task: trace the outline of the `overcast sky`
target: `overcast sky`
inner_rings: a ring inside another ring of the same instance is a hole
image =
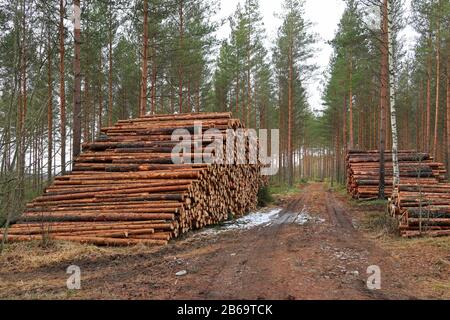
[[[324,79],[324,71],[328,65],[332,52],[332,48],[326,43],[334,37],[338,25],[345,8],[345,4],[343,0],[306,0],[305,5],[305,10],[306,18],[313,23],[313,31],[319,35],[319,42],[316,47],[318,51],[314,58],[314,63],[319,65],[318,76],[307,84],[310,105],[313,110],[321,109],[321,95]],[[281,25],[281,21],[274,16],[274,13],[281,11],[282,0],[260,0],[260,7],[268,37],[266,45],[270,49],[276,36],[277,29]],[[220,18],[225,18],[233,14],[240,0],[221,0],[221,11],[219,15]],[[228,37],[230,31],[228,23],[219,30],[219,37],[224,39]],[[413,41],[414,35],[411,29],[407,28],[404,33],[409,42]],[[407,8],[411,0],[405,0]]]

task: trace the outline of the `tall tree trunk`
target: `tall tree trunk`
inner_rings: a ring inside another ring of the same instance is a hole
[[[127,117],[127,102],[126,87],[123,87],[122,90],[122,96],[123,100],[122,109],[122,119],[126,119]]]
[[[47,58],[48,66],[48,80],[47,84],[48,88],[48,93],[47,116],[48,138],[48,149],[47,153],[48,157],[47,170],[47,178],[50,182],[52,178],[52,172],[53,150],[53,93],[52,70],[52,65],[51,42],[51,34],[48,30],[48,54]]]
[[[418,109],[419,107],[419,114],[417,114],[418,122],[416,133],[416,138],[417,150],[422,151],[423,151],[423,131],[424,107],[424,89],[423,82],[424,81],[420,80],[419,104]]]
[[[420,151],[421,150],[420,137],[420,127],[422,114],[423,104],[423,92],[422,83],[420,80],[420,84],[418,102],[416,114],[416,125],[415,134],[416,143],[415,141],[416,146],[416,150]]]
[[[102,80],[101,78],[103,66],[102,51],[101,49],[99,55],[100,59],[99,64],[99,68],[100,70],[98,80],[98,93],[97,91],[98,99],[98,130],[97,134],[100,135],[101,133],[102,122],[103,108],[103,104],[102,85]]]
[[[143,27],[143,39],[142,62],[141,79],[140,102],[139,115],[141,116],[145,115],[147,106],[147,82],[148,74],[147,76],[148,60],[148,0],[144,0],[143,7],[144,12]]]
[[[379,178],[379,199],[385,199],[385,159],[384,155],[385,151],[385,140],[386,136],[385,132],[386,120],[386,110],[388,106],[388,59],[389,61],[388,52],[388,4],[388,0],[383,0],[382,15],[382,39],[380,47],[381,47],[381,84],[380,115],[381,113],[380,126],[379,149],[380,155]]]
[[[333,167],[336,179],[336,181],[339,181],[339,156],[340,148],[339,125],[338,127],[335,123],[335,139],[334,162]],[[336,123],[339,123],[339,121],[336,121]]]
[[[27,111],[27,61],[26,56],[27,52],[26,47],[27,43],[26,38],[27,33],[26,16],[26,7],[25,0],[22,0],[22,37],[20,47],[20,70],[19,83],[20,91],[18,107],[18,131],[17,135],[18,147],[18,158],[17,162],[18,176],[18,201],[22,202],[24,196],[25,162],[26,153],[25,142],[25,122]]]
[[[178,55],[179,53],[178,77],[179,77],[178,81],[179,81],[178,87],[179,103],[178,101],[179,107],[179,112],[182,113],[183,111],[183,79],[184,73],[182,57],[183,57],[184,37],[184,15],[183,10],[184,2],[185,1],[181,0],[179,4],[179,8],[178,10],[180,22],[179,31],[179,50]]]
[[[405,110],[405,114],[404,117],[400,117],[403,119],[404,127],[404,137],[405,135],[404,143],[404,147],[405,149],[409,149],[410,135],[410,131],[409,127],[410,123],[410,112],[407,112],[410,110]],[[409,97],[411,97],[409,84],[409,81],[406,86],[406,95]],[[399,148],[401,148],[401,144],[400,143]],[[394,79],[394,83],[395,85],[395,81]],[[408,98],[408,102],[410,101]],[[396,75],[395,73],[394,77]]]
[[[431,84],[432,62],[432,52],[431,31],[428,40],[428,50],[430,51],[428,55],[427,72],[427,99],[426,122],[425,145],[425,151],[429,152],[430,151],[430,147],[429,147],[431,140],[430,141],[431,127]]]
[[[397,187],[400,182],[400,178],[398,156],[398,137],[396,116],[395,95],[396,95],[395,88],[395,73],[396,71],[394,65],[394,53],[393,49],[392,28],[393,16],[390,3],[390,0],[386,0],[388,9],[387,7],[388,14],[387,18],[388,22],[387,23],[388,27],[387,31],[388,59],[388,72],[390,100],[390,105],[392,144],[392,152],[393,174],[393,188]]]
[[[338,143],[337,142],[336,157],[336,162],[337,166],[336,167],[336,176],[337,182],[341,182],[343,181],[342,176],[341,165],[342,161],[341,160],[342,148],[341,143],[343,140],[344,131],[340,129],[343,127],[341,125],[342,119],[338,119],[340,118],[338,115],[337,128],[337,132],[336,136]]]
[[[435,122],[434,135],[433,152],[433,156],[435,160],[437,160],[438,150],[438,140],[439,118],[439,106],[440,84],[440,30],[440,26],[439,17],[438,20],[437,26],[436,49],[436,89],[435,112]]]
[[[45,124],[42,122],[39,127],[38,151],[38,190],[40,194],[42,191],[43,185],[43,181],[44,161],[44,148]]]
[[[256,99],[256,92],[255,94],[252,89],[252,95],[253,93],[255,96],[255,101],[254,105],[252,109],[253,109],[253,126],[254,124],[253,128],[256,129],[257,129],[257,124],[258,126],[257,122],[258,116],[258,109],[256,101],[257,97]],[[256,84],[255,85],[256,87]]]
[[[422,150],[424,152],[428,150],[427,147],[426,137],[427,123],[427,114],[428,114],[427,110],[426,101],[424,101],[422,112],[422,117],[421,121],[422,121],[421,125],[422,127],[421,132],[422,140],[421,138]],[[424,100],[425,98],[425,91],[426,83],[422,90],[424,90],[423,94]]]
[[[447,120],[446,118],[447,126],[447,164],[448,172],[450,172],[450,39],[448,42],[447,49],[448,47],[447,54],[447,98]]]
[[[246,106],[247,104],[246,111],[246,117],[245,121],[246,125],[250,127],[250,123],[251,103],[252,105],[251,98],[251,85],[252,87],[251,80],[251,54],[250,50],[251,42],[251,23],[249,23],[248,37],[247,42],[248,40],[247,47],[247,97],[247,101]]]
[[[284,133],[285,129],[284,118],[285,112],[281,109],[285,109],[282,103],[282,95],[283,97],[282,89],[282,84],[281,80],[279,80],[278,87],[278,95],[277,100],[279,107],[280,105],[278,124],[278,128],[280,128],[280,135],[281,139],[280,144],[280,151],[278,156],[279,166],[279,171],[278,175],[279,179],[279,182],[282,183],[283,175],[283,170],[284,168],[283,163],[284,143],[285,145]]]
[[[154,114],[156,113],[156,91],[157,71],[157,64],[156,53],[157,55],[156,46],[156,36],[157,36],[155,32],[153,32],[152,41],[152,76],[151,97],[151,113]]]
[[[292,42],[289,46],[288,60],[289,66],[288,92],[288,122],[287,145],[287,156],[288,164],[287,162],[288,170],[288,185],[291,187],[293,184],[293,174],[292,153],[292,149],[293,144],[292,143],[293,113],[293,53]]]
[[[410,116],[409,112],[405,112],[405,116],[401,118],[405,119],[404,120],[404,135],[405,137],[403,147],[404,145],[404,149],[409,149],[410,147],[410,133],[409,135],[410,129],[409,125],[410,123]],[[400,142],[399,147],[400,149],[402,145],[402,144]]]
[[[64,77],[65,73],[64,66],[65,46],[64,41],[64,17],[65,13],[64,4],[64,0],[60,0],[60,6],[59,37],[59,41],[60,63],[59,69],[60,73],[60,113],[61,147],[61,173],[65,175],[66,169],[66,121],[65,98],[65,81]]]
[[[342,122],[343,134],[343,139],[344,155],[345,157],[348,150],[348,139],[347,120],[347,97],[344,93],[343,106],[342,112],[343,116]]]
[[[188,112],[192,112],[191,99],[192,98],[191,95],[191,79],[188,79],[187,82],[188,82],[187,85],[187,108]]]
[[[359,118],[358,131],[358,147],[359,149],[363,149],[365,148],[363,136],[363,128],[366,128],[364,121],[364,114],[361,107],[359,105],[359,110],[358,114]]]
[[[72,152],[74,160],[80,153],[81,149],[81,79],[80,56],[81,35],[80,24],[81,15],[80,0],[74,0],[73,6],[74,8],[74,59],[73,63],[74,81],[73,111],[73,145]]]
[[[200,112],[200,80],[197,80],[196,89],[196,112]]]
[[[84,97],[83,118],[84,127],[83,130],[83,141],[86,142],[90,142],[90,104],[90,96],[89,87],[90,89],[89,79],[87,75],[85,75],[84,80]],[[86,60],[86,64],[89,65],[88,60]]]
[[[236,79],[235,98],[235,110],[236,116],[239,116],[239,84],[239,71],[237,71],[236,75]]]
[[[109,19],[108,25],[109,23],[108,32],[108,39],[109,43],[108,44],[109,60],[108,87],[109,85],[108,92],[108,126],[112,126],[113,105],[112,80],[112,75],[113,59],[112,54],[113,56],[112,43],[113,39],[112,28],[112,1],[110,0],[109,7]]]
[[[391,150],[392,146],[392,136],[390,131],[391,125],[391,115],[389,102],[390,98],[389,93],[389,78],[387,79],[388,83],[387,88],[387,104],[385,104],[386,108],[385,109],[386,114],[385,117],[386,121],[385,130],[386,135],[385,142],[386,142],[385,146],[387,150]]]
[[[173,115],[175,112],[175,106],[174,99],[175,93],[174,88],[171,84],[170,87],[170,111]]]
[[[353,94],[352,90],[353,72],[353,66],[351,54],[350,52],[349,67],[349,147],[351,150],[354,146],[354,138],[353,119]]]

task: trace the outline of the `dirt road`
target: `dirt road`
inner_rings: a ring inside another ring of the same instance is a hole
[[[329,191],[321,184],[309,184],[282,204],[282,211],[268,223],[251,229],[221,231],[214,229],[189,235],[184,239],[172,242],[169,246],[151,251],[138,251],[134,253],[84,254],[79,258],[64,259],[12,274],[8,268],[0,269],[0,298],[88,298],[103,299],[107,298],[172,299],[407,299],[421,297],[432,297],[432,293],[421,291],[417,277],[437,271],[444,284],[448,282],[448,265],[441,265],[439,273],[433,263],[428,269],[409,267],[404,257],[410,257],[412,252],[397,251],[393,253],[384,249],[357,227],[359,223],[359,215],[343,200]],[[66,268],[70,265],[80,266],[82,274],[82,290],[68,291],[66,287]],[[374,265],[379,266],[381,273],[381,290],[369,290],[366,285],[368,267]],[[436,251],[435,259],[447,259],[445,249]],[[436,293],[437,297],[446,297],[445,289]],[[186,270],[187,274],[183,276],[176,276],[177,271]]]

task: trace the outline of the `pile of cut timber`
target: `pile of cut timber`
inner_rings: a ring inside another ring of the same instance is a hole
[[[389,212],[399,221],[400,234],[404,237],[412,237],[424,235],[435,236],[441,236],[450,235],[450,184],[446,183],[447,179],[447,172],[443,163],[435,162],[429,154],[406,150],[398,152],[400,175],[400,185],[393,190],[393,177],[392,155],[389,151],[385,153],[385,186],[386,196],[390,197],[388,205]],[[378,199],[379,171],[379,151],[373,151],[349,151],[346,159],[347,165],[347,190],[355,199]]]
[[[450,184],[444,183],[431,185],[417,184],[404,184],[401,180],[401,183],[395,191],[389,202],[389,209],[391,214],[398,218],[399,224],[400,232],[403,237],[414,237],[423,235],[434,236],[443,236],[450,235]]]
[[[74,163],[72,172],[68,175],[57,177],[52,185],[47,188],[44,194],[28,204],[23,216],[9,229],[7,241],[20,241],[41,239],[44,235],[50,239],[67,240],[100,245],[166,244],[168,240],[190,230],[217,223],[233,216],[241,216],[256,207],[258,189],[261,181],[259,164],[242,164],[236,165],[195,163],[188,161],[178,164],[172,163],[171,152],[178,141],[171,141],[172,132],[176,129],[184,129],[192,133],[196,121],[201,121],[203,133],[212,128],[219,130],[225,141],[227,129],[243,128],[240,121],[232,118],[230,113],[201,113],[195,114],[159,115],[146,116],[136,119],[119,121],[115,126],[102,129],[104,136],[96,141],[84,144],[82,153]],[[197,135],[185,145],[193,151],[187,155],[191,159],[201,159],[203,151],[211,142],[205,134],[202,139]],[[256,143],[247,141],[244,147],[246,157],[250,149],[255,147]]]
[[[347,190],[352,197],[358,199],[374,199],[378,198],[379,175],[379,152],[375,150],[371,151],[350,151],[346,157],[347,175]],[[434,185],[438,183],[445,182],[447,178],[445,166],[443,163],[435,162],[431,156],[427,153],[421,153],[414,151],[399,151],[398,156],[399,160],[400,174],[401,182],[407,184]],[[392,155],[390,152],[385,152],[385,190],[386,196],[392,195],[392,178],[393,174]]]

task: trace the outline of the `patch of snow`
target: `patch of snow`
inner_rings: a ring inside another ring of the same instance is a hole
[[[268,211],[270,212],[261,212],[261,211],[249,214],[238,219],[231,221],[225,222],[223,228],[229,230],[237,230],[235,229],[245,230],[253,228],[258,226],[262,226],[264,227],[270,225],[273,219],[280,213],[282,209],[278,208]]]
[[[235,220],[227,221],[221,226],[217,226],[205,229],[198,233],[198,235],[208,235],[217,234],[228,231],[235,230],[246,230],[260,226],[265,227],[271,224],[273,220],[277,218],[278,214],[283,210],[281,208],[277,208],[269,211],[260,211],[254,212],[242,217]]]
[[[306,207],[305,205],[302,209],[302,210],[298,215],[294,222],[300,225],[303,225],[311,221],[314,222],[322,223],[326,220],[316,217],[311,217],[311,216],[306,209]]]

